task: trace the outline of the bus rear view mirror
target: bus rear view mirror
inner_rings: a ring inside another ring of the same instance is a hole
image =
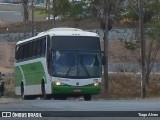
[[[105,65],[106,63],[106,56],[102,56],[102,65]]]
[[[106,63],[106,59],[105,52],[103,51],[101,51],[102,55],[101,53],[102,57],[101,61],[102,59],[102,65],[105,65]]]

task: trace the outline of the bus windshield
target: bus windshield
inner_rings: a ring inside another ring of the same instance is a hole
[[[53,76],[57,77],[72,78],[87,78],[100,77],[101,75],[101,53],[99,51],[95,52],[91,51],[80,51],[62,50],[54,50],[52,53],[52,61],[53,69],[52,67],[53,72]]]

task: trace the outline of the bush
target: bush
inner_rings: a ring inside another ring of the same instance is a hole
[[[109,83],[109,89],[108,94],[104,93],[97,97],[101,97],[105,99],[136,99],[141,98],[141,79],[140,74],[129,74],[121,73],[123,74],[118,74],[110,75],[109,78],[110,82]],[[149,84],[147,86],[147,96],[148,98],[155,97],[159,97],[160,95],[160,75],[151,75],[151,79]]]

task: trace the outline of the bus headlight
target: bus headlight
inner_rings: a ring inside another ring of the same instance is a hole
[[[56,82],[54,83],[58,86],[62,84],[60,82]]]
[[[58,86],[63,85],[64,85],[64,84],[58,81],[54,82],[54,84]]]
[[[99,82],[95,82],[94,85],[95,86],[99,86],[101,84]]]

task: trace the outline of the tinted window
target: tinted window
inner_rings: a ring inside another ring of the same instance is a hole
[[[28,57],[31,58],[33,55],[33,43],[31,42],[27,43],[29,44],[29,52],[28,55],[29,53]]]
[[[24,58],[28,58],[28,54],[29,48],[28,47],[28,43],[24,44],[24,45],[23,49],[24,47],[23,52]]]
[[[101,53],[99,52],[80,51],[69,51],[59,50],[57,51],[53,51],[52,54],[52,67],[53,73],[52,75],[57,77],[72,78],[89,78],[100,77],[101,75]]]
[[[46,38],[43,38],[41,41],[41,49],[42,47],[41,51],[42,49],[41,54],[44,55],[45,55],[46,47]]]
[[[41,43],[42,45],[42,40],[44,39],[39,39],[37,42],[37,55],[41,55],[42,50]]]
[[[36,56],[37,54],[37,41],[33,41],[33,47],[32,45],[33,49],[33,56]]]
[[[83,50],[96,51],[100,51],[100,41],[98,37],[94,37],[82,36],[55,36],[53,37],[52,38],[52,49],[55,50]]]
[[[19,59],[22,59],[23,57],[23,47],[24,46],[20,45],[18,50],[19,54],[17,55],[19,55]]]
[[[39,38],[29,42],[21,44],[16,46],[16,60],[30,59],[34,58],[33,59],[36,57],[43,56],[45,55],[46,47],[46,37],[41,37],[43,38]]]

